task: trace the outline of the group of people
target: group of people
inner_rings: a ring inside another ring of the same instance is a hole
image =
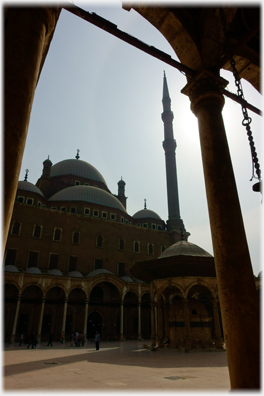
[[[70,339],[72,348],[75,343],[75,347],[85,346],[86,336],[84,332],[73,332],[71,335]]]
[[[75,333],[73,332],[70,337],[71,346],[72,348],[75,343],[75,347],[85,346],[86,336],[84,332],[80,333],[76,332]],[[33,350],[36,346],[38,342],[35,333],[32,333],[30,337],[29,342],[27,347],[28,349],[31,345]],[[95,342],[96,350],[99,350],[100,335],[97,330],[95,336]],[[52,341],[53,343],[53,335],[54,334],[50,333],[48,342],[47,346],[53,346]],[[65,335],[62,331],[60,343],[64,344],[65,340]],[[19,346],[22,346],[23,340],[24,342],[24,338],[23,334],[21,334]]]

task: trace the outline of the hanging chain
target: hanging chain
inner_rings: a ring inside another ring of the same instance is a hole
[[[253,178],[258,178],[261,182],[261,172],[256,150],[250,125],[252,120],[248,115],[247,108],[243,104],[244,98],[242,86],[238,71],[237,72],[235,60],[229,50],[228,46],[226,44],[226,51],[229,55],[230,61],[235,81],[235,84],[237,88],[237,94],[241,99],[241,105],[243,117],[242,125],[246,127],[251,153],[252,161],[252,176],[250,180],[251,182]],[[219,8],[220,15],[224,31],[225,39],[227,39],[228,35],[228,31],[227,31],[225,14],[223,9]],[[256,170],[257,177],[254,175]]]

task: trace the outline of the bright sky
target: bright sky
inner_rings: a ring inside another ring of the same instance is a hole
[[[90,163],[100,171],[113,194],[117,194],[117,182],[122,178],[126,182],[127,210],[130,216],[144,207],[144,199],[147,198],[147,208],[156,211],[166,222],[168,218],[164,151],[162,145],[163,138],[162,103],[163,71],[165,69],[174,115],[174,136],[177,143],[176,156],[180,202],[180,212],[187,231],[191,233],[189,240],[213,254],[196,116],[191,113],[189,98],[179,92],[186,84],[186,77],[175,69],[66,11],[62,10],[50,49],[40,77],[35,96],[20,176],[20,180],[24,180],[25,170],[29,169],[28,181],[35,184],[42,173],[43,162],[49,155],[53,164],[65,159],[74,158],[80,148],[80,159]],[[243,118],[240,106],[227,98],[223,114],[237,185],[254,273],[257,276],[261,269],[260,242],[261,193],[252,192],[252,186],[256,181],[249,182],[252,175],[251,157],[245,128],[241,124]],[[110,5],[79,2],[75,4],[116,24],[118,28],[167,53],[178,60],[168,42],[156,29],[133,10],[126,12],[119,1]],[[264,173],[261,145],[262,118],[249,111],[253,120],[251,125],[260,164]],[[246,82],[242,80],[245,100],[262,109],[262,96]],[[228,72],[221,72],[222,76],[231,82],[227,87],[231,92],[236,92],[232,74]]]

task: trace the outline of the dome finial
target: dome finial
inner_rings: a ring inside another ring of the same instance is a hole
[[[77,150],[77,154],[75,158],[78,160],[80,158],[79,154],[80,150],[78,148]]]
[[[144,201],[144,209],[147,209],[146,200],[145,198]]]
[[[27,181],[28,175],[29,170],[27,168],[26,170],[25,173],[26,171],[24,181]]]

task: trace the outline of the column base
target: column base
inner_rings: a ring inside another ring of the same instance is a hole
[[[13,344],[15,341],[15,334],[13,335],[11,335],[10,344]]]
[[[215,347],[218,349],[223,349],[223,342],[221,338],[216,338],[215,341]]]

